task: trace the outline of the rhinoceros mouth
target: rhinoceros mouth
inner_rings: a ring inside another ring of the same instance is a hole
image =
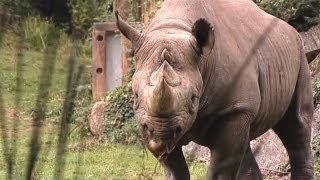
[[[165,161],[165,160],[168,156],[176,147],[179,143],[180,138],[169,142],[159,141],[158,141],[154,139],[149,140],[146,142],[145,142],[149,150],[161,161]]]
[[[143,110],[135,113],[137,119],[139,123],[139,128],[142,139],[144,143],[148,148],[157,158],[161,159],[165,159],[166,155],[171,153],[176,147],[180,142],[180,141],[188,130],[189,125],[187,122],[191,121],[192,116],[190,116],[187,112],[183,111],[181,112],[177,112],[169,117],[164,117],[157,115],[151,114],[147,111]]]
[[[173,116],[170,118],[165,118],[157,116],[143,115],[141,120],[140,118],[140,131],[145,144],[146,144],[150,151],[158,157],[165,157],[165,154],[167,154],[171,152],[176,146],[182,136],[184,131],[180,125],[182,117],[178,116]]]

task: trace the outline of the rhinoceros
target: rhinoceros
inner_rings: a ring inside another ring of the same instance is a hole
[[[302,41],[296,30],[285,22],[264,12],[252,0],[166,0],[151,22],[145,30],[141,32],[122,19],[116,11],[116,23],[121,33],[131,41],[136,59],[136,68],[132,81],[132,88],[134,95],[134,111],[146,146],[159,161],[164,168],[167,179],[190,179],[190,174],[181,147],[191,141],[207,147],[211,150],[211,157],[207,175],[207,179],[235,180],[252,180],[263,179],[253,154],[249,142],[272,128],[282,141],[289,155],[291,170],[291,180],[313,179],[313,160],[310,145],[310,133],[313,110],[312,92],[309,68]]]

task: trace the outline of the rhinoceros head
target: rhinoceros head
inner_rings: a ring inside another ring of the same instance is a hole
[[[181,138],[192,126],[196,118],[199,106],[199,100],[201,95],[203,84],[202,77],[200,71],[200,60],[203,53],[208,53],[210,48],[208,44],[213,44],[212,29],[210,25],[203,19],[198,20],[192,27],[187,27],[173,28],[175,27],[156,28],[152,32],[140,33],[135,29],[123,20],[116,14],[118,27],[121,33],[125,36],[132,42],[137,62],[136,69],[132,82],[132,88],[135,96],[134,105],[135,116],[139,123],[142,134],[150,151],[159,156],[164,153],[169,153]]]

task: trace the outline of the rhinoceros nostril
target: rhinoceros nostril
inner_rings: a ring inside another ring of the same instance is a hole
[[[149,137],[153,136],[154,129],[150,128],[147,132],[148,136],[151,136]]]
[[[148,125],[145,123],[144,123],[141,125],[142,129],[143,133],[149,134],[148,133]]]
[[[142,128],[145,132],[148,128],[148,127],[146,123],[144,123],[142,124]]]

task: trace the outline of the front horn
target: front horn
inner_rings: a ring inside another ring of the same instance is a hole
[[[165,79],[162,78],[158,84],[156,86],[152,93],[148,103],[149,108],[151,111],[152,112],[163,117],[166,117],[172,115],[173,111],[174,113],[175,105],[174,98],[172,90],[166,82]]]
[[[123,35],[133,43],[135,43],[138,39],[140,35],[140,33],[134,28],[122,19],[122,17],[120,16],[118,11],[115,12],[116,19],[116,23],[118,28]]]

